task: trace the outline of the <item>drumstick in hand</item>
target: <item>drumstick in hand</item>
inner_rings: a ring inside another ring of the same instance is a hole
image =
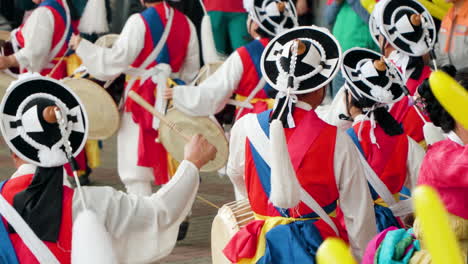
[[[190,142],[191,138],[183,133],[174,123],[170,121],[161,113],[154,109],[154,107],[147,102],[147,101],[134,91],[130,91],[128,94],[129,99],[130,98],[139,105],[149,112],[154,116],[164,123],[171,129],[183,138],[184,138],[186,142]]]

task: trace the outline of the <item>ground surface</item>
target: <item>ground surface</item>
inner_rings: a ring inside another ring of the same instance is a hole
[[[178,243],[172,254],[159,263],[169,264],[198,263],[211,263],[210,248],[210,237],[211,223],[218,210],[196,199],[193,209],[190,223],[190,227],[186,239]],[[123,186],[118,176],[116,168],[116,149],[115,138],[105,142],[102,157],[102,166],[94,171],[91,177],[93,185],[108,185],[122,190]],[[220,178],[216,175],[210,174],[203,174],[199,194],[204,198],[220,206],[234,199],[232,188],[227,178]],[[9,151],[0,136],[0,180],[4,180],[15,171],[9,157]]]

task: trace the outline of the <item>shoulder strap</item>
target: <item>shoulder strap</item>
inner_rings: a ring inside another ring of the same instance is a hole
[[[397,202],[392,194],[385,184],[378,176],[369,164],[365,158],[363,149],[355,132],[352,126],[346,132],[351,138],[362,155],[359,155],[360,160],[364,168],[365,175],[367,180],[370,185],[375,191],[384,201],[388,205],[392,212],[395,216],[402,216],[408,214],[412,212],[412,204],[411,206],[412,198],[404,201]]]
[[[65,44],[66,40],[70,33],[71,25],[71,20],[70,11],[66,0],[62,0],[62,4],[65,11],[65,30],[62,37],[55,47],[52,50],[49,56],[49,61],[52,61],[62,49]],[[66,56],[66,54],[63,55]]]
[[[267,133],[259,122],[259,121],[256,115],[247,115],[250,121],[245,122],[246,126],[247,136],[252,144],[257,150],[260,155],[270,167],[270,158],[269,139]],[[301,201],[305,204],[311,209],[323,220],[335,231],[336,235],[339,235],[338,229],[333,221],[330,217],[325,211],[307,191],[301,186],[300,193]]]
[[[169,14],[167,23],[165,27],[162,35],[160,39],[155,47],[152,52],[145,60],[140,66],[140,67],[135,70],[129,69],[131,71],[139,72],[143,72],[151,63],[155,61],[158,56],[166,43],[168,37],[172,26],[174,15],[174,10],[173,8],[169,8]],[[128,83],[127,86],[129,89],[126,89],[125,97],[123,98],[127,98],[128,92],[129,92],[131,87],[133,86],[138,77],[137,75],[132,75],[132,77]]]
[[[0,247],[0,261],[3,263],[8,263],[17,264],[20,262],[18,262],[14,247],[13,246],[9,237],[9,234],[3,222],[0,222],[0,242],[1,240]],[[0,193],[1,191],[6,181],[4,181],[0,183]]]
[[[13,227],[24,243],[40,263],[59,264],[60,263],[55,256],[44,243],[45,242],[41,241],[18,213],[8,202],[0,193],[0,215],[4,217],[7,222]],[[3,187],[4,181],[0,187]]]

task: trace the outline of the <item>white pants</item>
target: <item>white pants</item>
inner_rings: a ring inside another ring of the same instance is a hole
[[[118,154],[117,152],[118,162],[118,172],[120,177],[126,188],[128,193],[145,196],[148,196],[152,194],[151,183],[154,179],[152,168],[142,167],[137,165],[138,159],[138,150],[139,126],[133,121],[131,113],[124,112],[121,116],[121,121],[120,128],[118,132],[117,142]]]

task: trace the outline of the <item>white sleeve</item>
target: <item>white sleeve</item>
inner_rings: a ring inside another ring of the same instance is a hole
[[[54,17],[50,10],[44,7],[40,7],[35,10],[32,13],[25,23],[22,30],[25,46],[15,54],[15,56],[20,66],[20,67],[32,72],[39,72],[46,68],[48,64],[54,31]]]
[[[420,168],[421,165],[425,155],[425,152],[423,148],[416,142],[412,139],[413,138],[408,137],[408,148],[407,171],[407,177],[405,182],[405,186],[409,189],[411,190],[416,186]]]
[[[94,77],[101,80],[109,80],[114,78],[127,70],[129,66],[133,63],[140,53],[143,48],[146,39],[144,39],[146,30],[143,20],[139,14],[133,14],[127,21],[119,37],[111,49],[95,45],[88,41],[83,39],[80,43],[76,51],[77,55],[82,59],[83,64]]]
[[[190,38],[188,46],[188,50],[185,59],[184,63],[179,72],[175,75],[185,82],[188,83],[192,82],[198,74],[200,67],[200,54],[198,38],[196,29],[192,22],[188,19],[190,28]]]
[[[226,172],[238,193],[242,197],[235,197],[239,200],[243,198],[247,198],[247,193],[246,189],[244,176],[245,172],[245,157],[246,135],[245,131],[246,127],[246,121],[249,120],[243,117],[236,122],[235,123],[231,130],[230,142],[229,149],[229,157]]]
[[[183,161],[172,179],[156,193],[149,197],[127,194],[109,187],[84,187],[83,189],[88,207],[93,210],[104,224],[113,239],[114,248],[121,263],[152,263],[170,254],[176,242],[179,226],[189,212],[194,201],[199,185],[198,169],[191,163],[187,161]],[[73,200],[73,217],[75,220],[81,209],[81,205],[76,191]]]
[[[373,203],[365,176],[363,167],[358,157],[361,155],[348,135],[338,129],[335,148],[334,165],[335,175],[340,197],[340,207],[343,212],[345,222],[349,237],[351,248],[355,257],[360,261],[368,243],[377,233],[374,208]]]
[[[173,92],[173,101],[176,108],[190,115],[197,116],[207,116],[212,115],[222,110],[233,93],[237,88],[243,73],[243,65],[238,52],[234,52],[221,66],[218,70],[198,86],[175,86]]]

